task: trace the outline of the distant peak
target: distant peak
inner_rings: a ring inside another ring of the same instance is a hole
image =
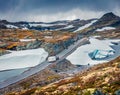
[[[110,12],[105,14],[99,19],[104,20],[116,20],[120,19],[120,17],[115,15],[113,12]]]
[[[0,23],[8,24],[9,22],[6,20],[1,20],[0,18]]]
[[[80,19],[76,19],[73,21],[80,21]]]
[[[104,16],[112,16],[116,17],[116,15],[112,12],[110,12],[103,15]]]
[[[113,12],[109,12],[105,14],[114,15],[114,13]]]

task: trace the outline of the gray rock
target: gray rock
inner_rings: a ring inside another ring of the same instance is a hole
[[[35,41],[30,43],[26,45],[26,49],[34,49],[39,48],[42,43],[41,41],[37,40]]]

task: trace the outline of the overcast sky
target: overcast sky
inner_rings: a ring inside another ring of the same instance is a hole
[[[10,21],[44,21],[46,22],[60,20],[66,20],[81,19],[86,19],[97,18],[101,17],[104,13],[110,12],[114,12],[115,14],[120,16],[120,0],[0,0],[0,19],[6,19]]]

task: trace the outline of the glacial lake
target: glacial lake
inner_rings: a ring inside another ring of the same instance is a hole
[[[17,76],[21,74],[30,68],[21,68],[23,69],[18,69],[8,70],[0,71],[0,82],[2,82],[6,80],[15,76]]]

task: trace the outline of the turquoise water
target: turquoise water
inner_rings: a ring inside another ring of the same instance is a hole
[[[21,74],[30,68],[24,68],[22,69],[18,69],[12,70],[0,71],[0,82],[2,82],[12,77],[17,76]]]

